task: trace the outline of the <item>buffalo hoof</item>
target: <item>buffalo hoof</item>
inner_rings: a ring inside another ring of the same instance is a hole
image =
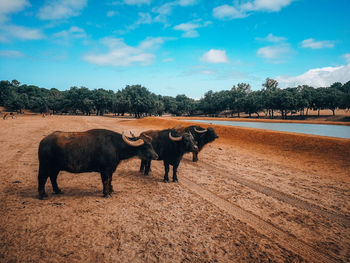
[[[42,200],[48,197],[49,196],[45,193],[40,193],[38,197],[41,201]]]
[[[109,192],[109,194],[104,194],[104,196],[102,197],[107,198],[112,198],[112,196]]]
[[[173,179],[173,182],[178,182],[178,181],[177,177],[176,179]]]
[[[54,189],[53,194],[60,195],[58,194],[63,194],[64,192],[60,190],[62,189],[57,189],[59,190],[55,190]]]
[[[198,159],[194,159],[191,161],[196,162],[198,161]]]
[[[168,179],[164,179],[163,182],[165,183],[169,183],[169,180]]]

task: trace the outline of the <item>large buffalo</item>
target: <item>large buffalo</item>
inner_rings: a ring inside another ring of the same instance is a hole
[[[158,131],[152,130],[144,132],[140,134],[140,138],[152,138],[152,145],[159,157],[158,160],[163,160],[165,171],[164,182],[169,182],[168,171],[169,173],[169,165],[173,165],[173,182],[178,182],[177,173],[177,169],[184,154],[188,152],[198,151],[198,148],[194,141],[193,137],[190,133],[186,133],[179,134],[173,129],[165,129],[167,130]],[[146,160],[142,159],[141,164],[140,171],[146,175],[150,172],[151,160]]]
[[[157,159],[158,157],[149,141],[138,138],[129,139],[124,134],[120,134],[109,130],[99,129],[95,129],[82,132],[66,132],[56,131],[44,138],[40,143],[38,153],[39,161],[38,184],[39,198],[42,199],[48,195],[45,192],[45,186],[48,176],[50,178],[54,193],[57,194],[63,193],[57,185],[57,177],[60,171],[66,171],[74,173],[91,172],[100,172],[103,185],[103,193],[104,197],[109,197],[113,191],[112,183],[112,176],[120,161],[136,156],[146,160]]]
[[[198,147],[198,151],[193,151],[193,162],[197,162],[198,160],[198,153],[202,150],[205,145],[213,141],[219,137],[216,133],[214,129],[215,128],[210,127],[206,129],[203,128],[199,126],[189,126],[187,127],[179,127],[175,128],[179,133],[188,132],[192,134],[196,143]]]

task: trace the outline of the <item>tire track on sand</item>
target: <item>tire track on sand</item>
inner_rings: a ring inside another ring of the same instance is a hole
[[[309,211],[309,212],[320,215],[331,220],[331,221],[335,221],[347,227],[350,227],[350,218],[349,216],[336,213],[325,208],[308,202],[300,199],[294,196],[290,195],[269,187],[261,185],[248,179],[242,178],[238,176],[232,174],[228,171],[218,167],[213,168],[211,164],[201,163],[201,166],[219,173],[233,180],[258,192],[259,192],[283,202],[291,205],[300,209]],[[196,166],[196,164],[192,163],[187,163],[193,166]],[[260,172],[254,169],[249,169],[255,172]]]
[[[225,200],[213,193],[205,189],[183,176],[182,177],[180,184],[212,204],[253,228],[257,231],[288,250],[293,252],[299,255],[309,262],[334,262],[340,259],[332,257],[328,254],[325,254],[320,251],[315,249],[306,243],[298,239],[274,225],[245,210],[240,207]]]

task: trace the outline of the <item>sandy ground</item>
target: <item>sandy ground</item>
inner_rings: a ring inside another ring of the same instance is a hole
[[[100,176],[95,173],[73,174],[61,172],[57,180],[65,195],[50,195],[48,200],[37,200],[38,144],[43,137],[56,130],[73,131],[82,131],[94,128],[104,128],[120,132],[130,130],[136,134],[150,128],[164,128],[180,125],[180,121],[165,119],[123,120],[103,117],[57,116],[43,118],[39,116],[20,116],[16,119],[0,120],[0,247],[0,262],[350,262],[350,140],[325,138],[231,127],[214,126],[221,138],[206,146],[200,154],[198,163],[191,162],[191,154],[186,154],[179,168],[179,183],[163,183],[163,162],[153,162],[151,175],[146,177],[138,173],[140,161],[135,158],[122,162],[114,175],[113,185],[116,191],[111,199],[102,198],[102,187]],[[52,188],[48,181],[46,188],[49,194]]]

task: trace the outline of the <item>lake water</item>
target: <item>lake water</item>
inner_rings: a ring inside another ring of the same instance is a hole
[[[260,122],[253,122],[231,121],[207,120],[186,120],[190,121],[202,123],[206,123],[223,125],[243,127],[263,129],[269,130],[291,132],[307,134],[325,136],[350,139],[350,126],[338,125],[309,124],[299,123],[282,123]]]

